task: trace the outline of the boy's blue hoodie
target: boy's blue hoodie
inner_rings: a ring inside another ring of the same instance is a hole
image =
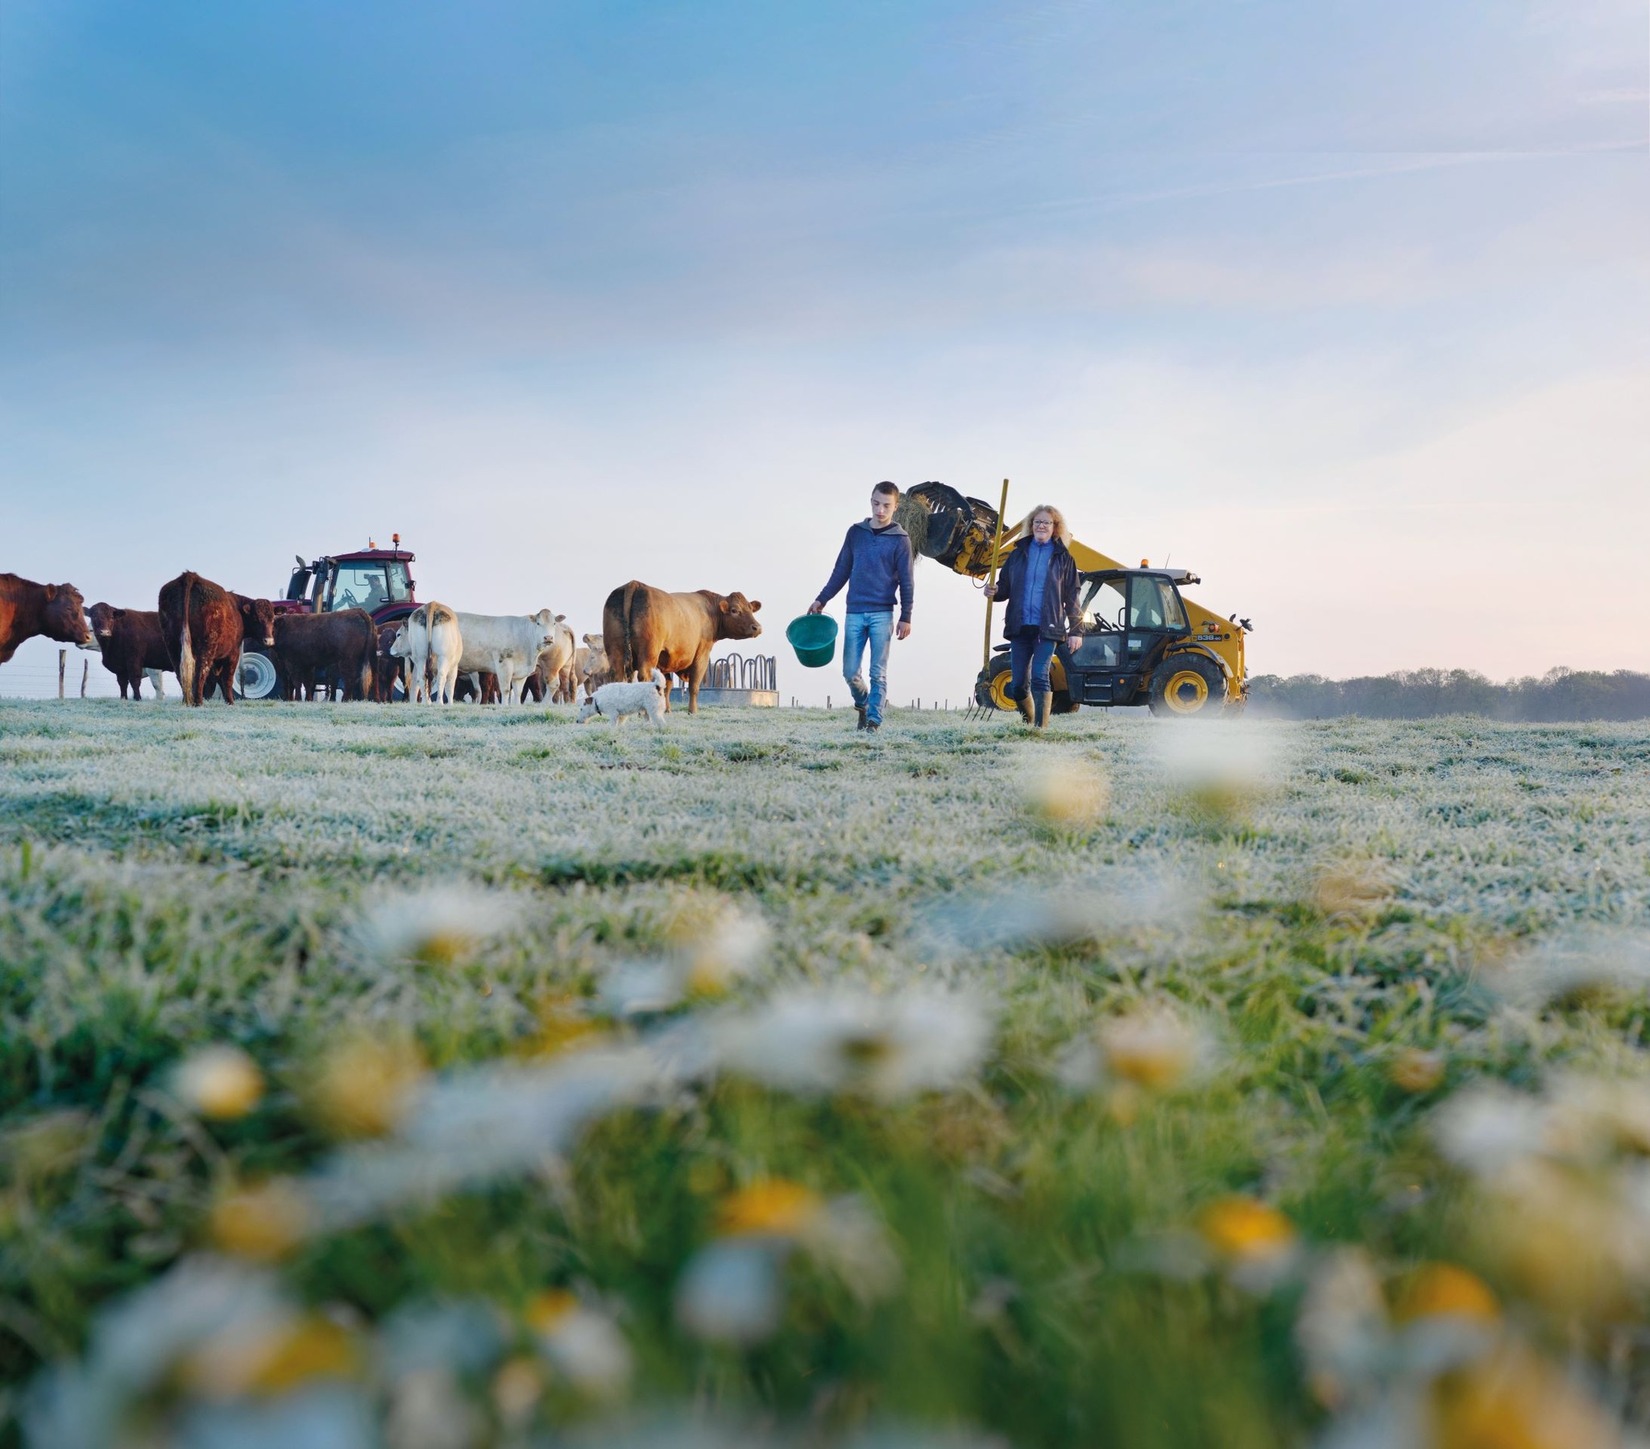
[[[818,596],[819,603],[828,603],[846,582],[848,586],[846,613],[887,611],[895,607],[897,590],[901,621],[910,622],[912,611],[912,567],[908,534],[895,522],[877,530],[867,518],[849,528],[828,582]]]

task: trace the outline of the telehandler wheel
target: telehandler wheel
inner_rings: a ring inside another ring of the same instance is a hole
[[[1011,670],[1005,659],[997,672],[982,678],[976,685],[976,702],[981,705],[1011,712],[1015,711],[1015,702],[1010,698],[1008,691],[1011,680]],[[1051,703],[1051,712],[1055,714],[1074,713],[1079,707],[1066,689],[1055,688],[1052,692]]]
[[[1218,714],[1226,693],[1226,679],[1219,666],[1206,656],[1193,653],[1180,653],[1164,659],[1154,672],[1150,685],[1149,706],[1154,714],[1162,716],[1189,716],[1201,713]]]

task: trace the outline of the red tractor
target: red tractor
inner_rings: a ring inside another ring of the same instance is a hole
[[[370,540],[366,550],[326,556],[306,564],[299,554],[284,597],[273,602],[276,614],[325,612],[358,607],[368,610],[377,626],[403,619],[418,605],[409,568],[415,555],[399,548],[399,533],[392,535],[392,549],[382,551]],[[275,663],[264,651],[248,649],[242,654],[237,688],[244,699],[268,698],[275,690],[278,678]]]

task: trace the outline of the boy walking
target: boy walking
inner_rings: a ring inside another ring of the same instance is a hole
[[[858,729],[874,732],[880,728],[886,692],[886,666],[891,636],[903,640],[910,635],[912,606],[912,565],[909,538],[904,528],[893,521],[900,494],[893,482],[877,482],[870,498],[871,516],[849,527],[829,580],[807,612],[819,614],[846,582],[848,587],[843,646],[843,671],[858,713]],[[870,650],[870,684],[868,689],[860,668],[867,644]],[[897,626],[892,619],[897,597],[899,614]]]

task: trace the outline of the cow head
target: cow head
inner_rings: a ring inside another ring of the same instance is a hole
[[[100,601],[85,611],[95,638],[106,639],[113,637],[115,621],[125,615],[125,610]]]
[[[761,626],[754,616],[761,607],[760,601],[749,601],[739,592],[719,598],[718,607],[718,637],[725,639],[747,639],[759,636],[762,631]]]
[[[396,628],[393,639],[389,646],[388,653],[394,657],[408,659],[412,658],[412,646],[405,623]]]
[[[273,647],[275,643],[274,634],[275,615],[272,603],[266,599],[255,599],[236,594],[234,596],[242,622],[244,639],[247,643],[260,644],[264,647]]]
[[[87,621],[87,614],[82,595],[72,584],[53,585],[43,585],[44,605],[42,619],[42,633],[54,640],[86,647],[94,646],[95,640]]]

